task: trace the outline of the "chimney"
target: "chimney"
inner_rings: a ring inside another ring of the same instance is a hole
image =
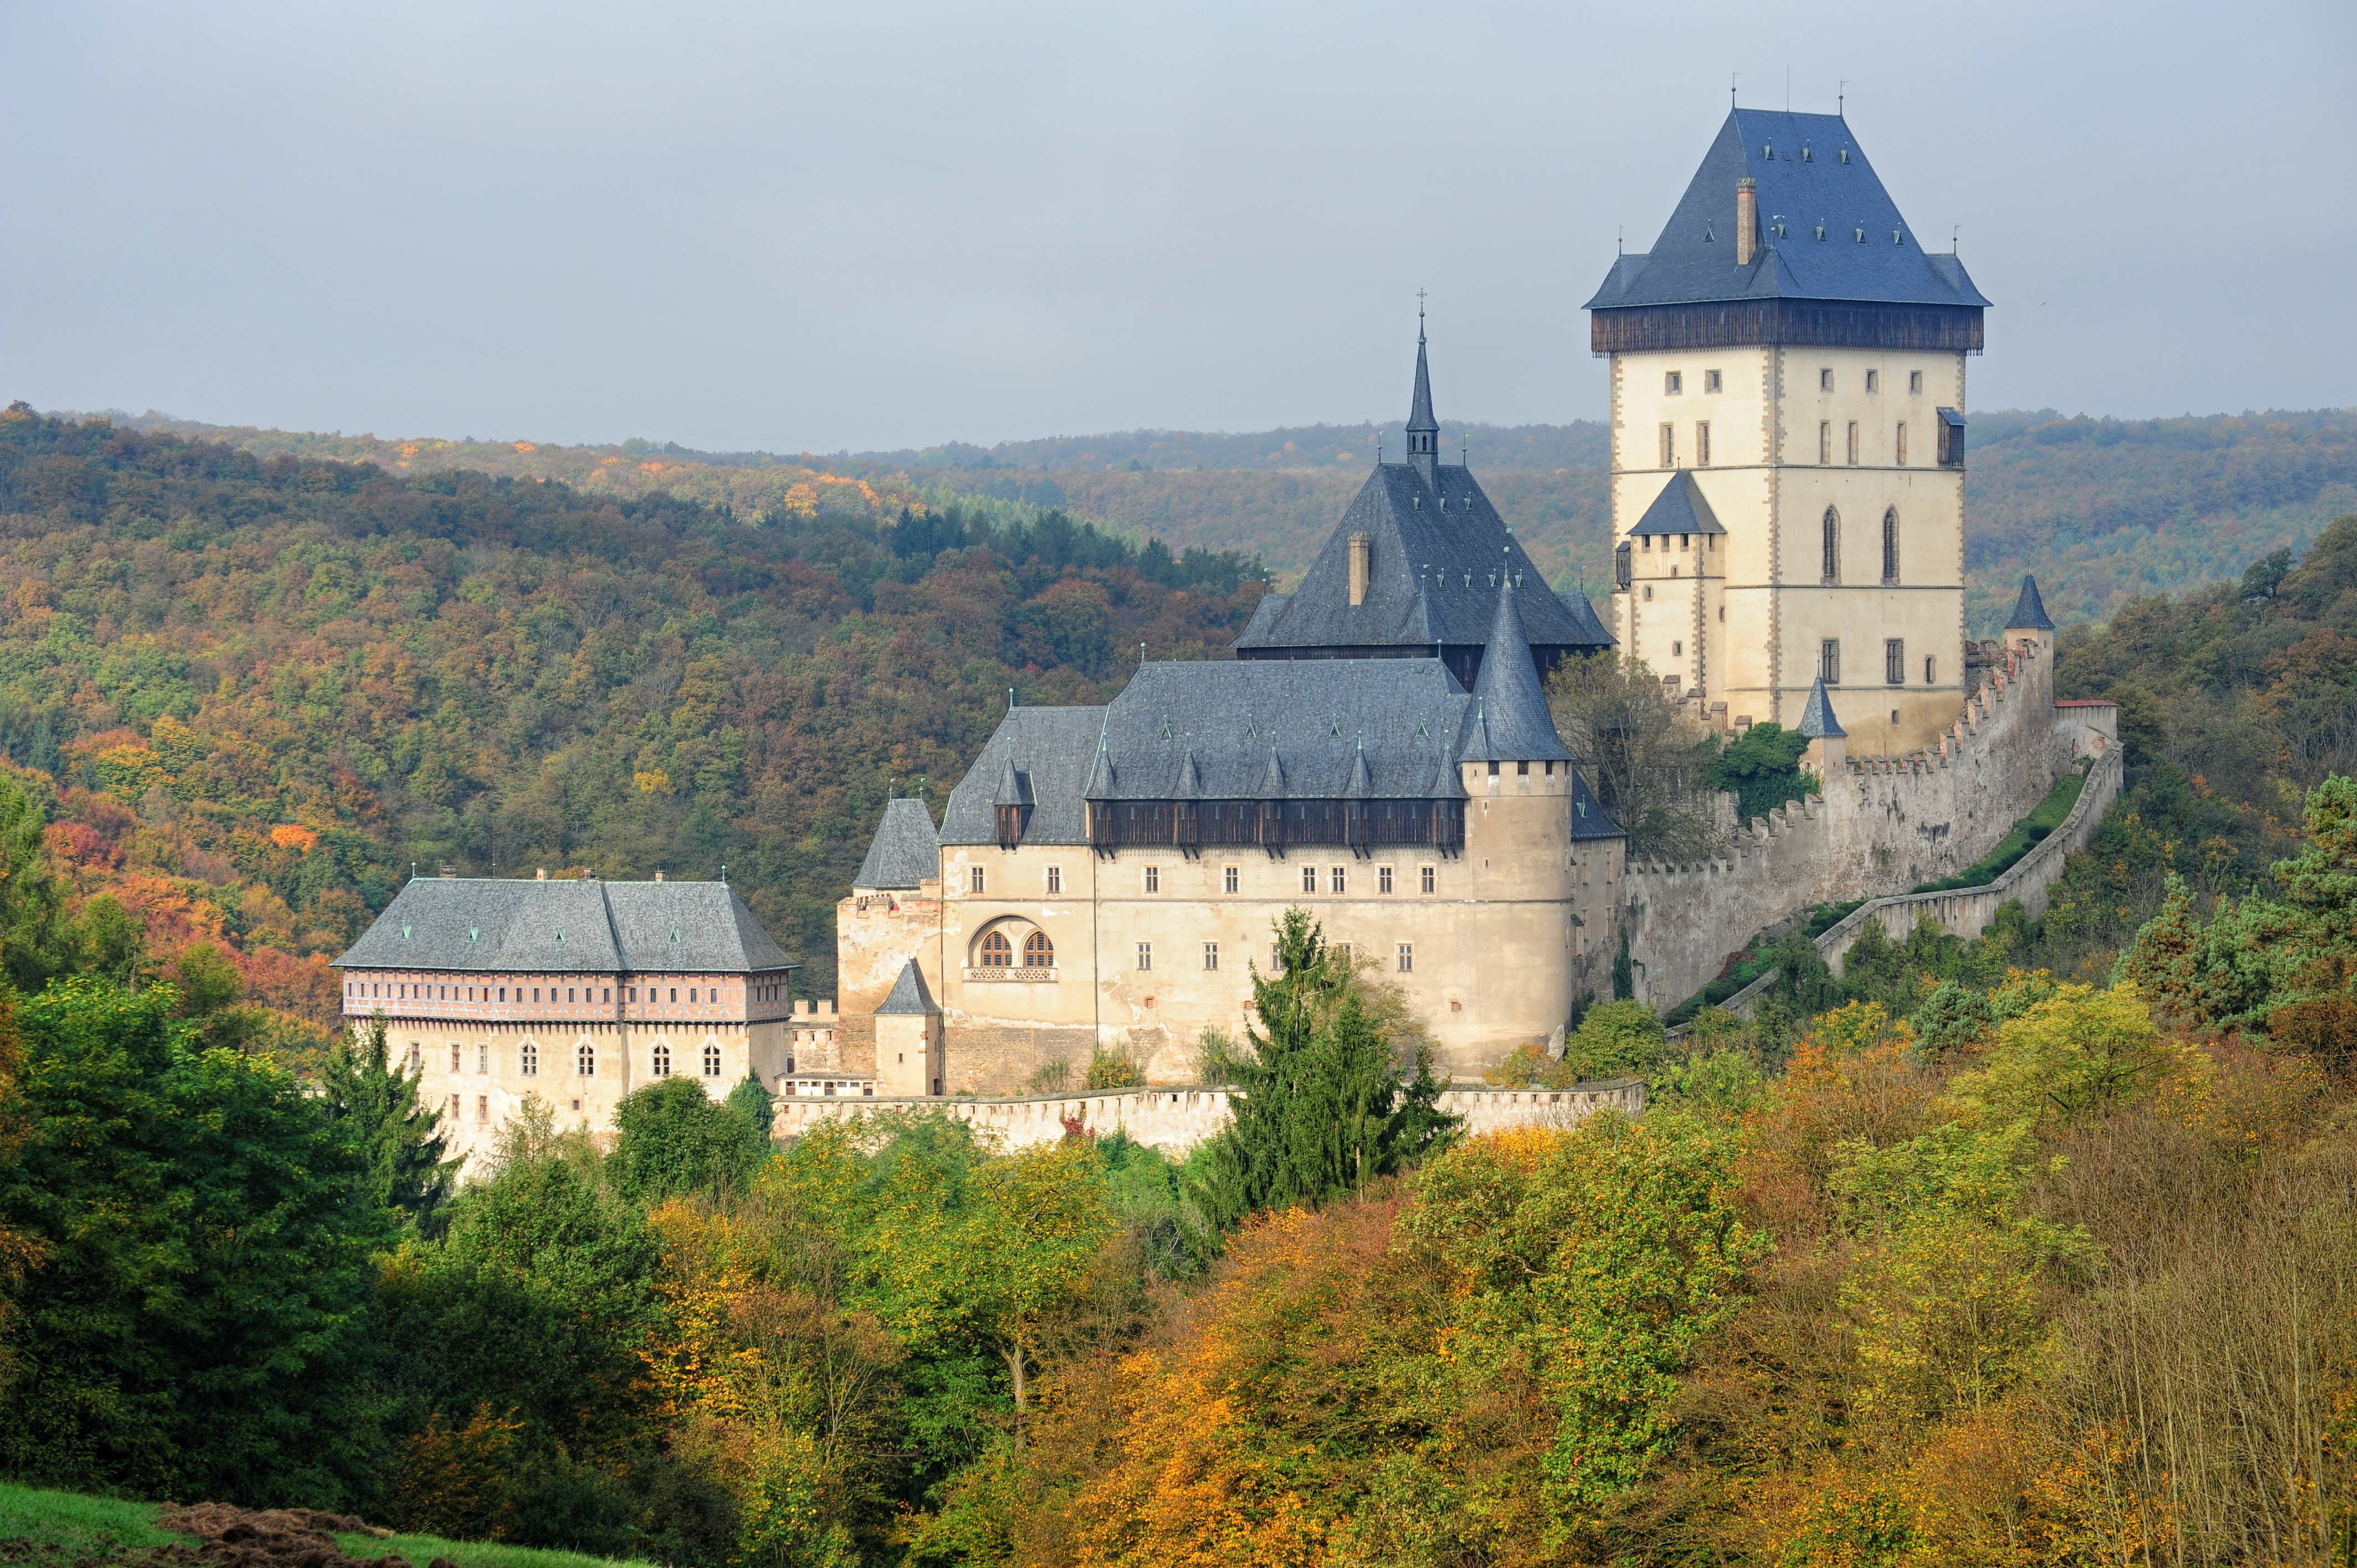
[[[536,880],[544,882],[548,879],[546,868],[543,866],[536,869]]]
[[[653,881],[659,884],[664,882],[664,873],[660,867],[654,871]]]
[[[1742,267],[1751,263],[1758,248],[1757,180],[1750,177],[1738,178],[1737,187],[1736,264]]]
[[[1348,537],[1349,561],[1349,603],[1354,607],[1365,603],[1371,576],[1372,534],[1364,531],[1354,531]]]

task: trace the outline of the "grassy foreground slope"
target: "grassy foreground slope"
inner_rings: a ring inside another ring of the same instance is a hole
[[[22,1540],[29,1549],[14,1562],[61,1563],[92,1560],[104,1563],[164,1546],[189,1546],[194,1538],[158,1528],[155,1520],[163,1505],[0,1484],[0,1545]],[[354,1532],[337,1536],[339,1544],[349,1556],[398,1555],[418,1568],[445,1557],[466,1568],[609,1568],[609,1560],[569,1552],[529,1549],[491,1542],[457,1542],[433,1536],[397,1534],[386,1538]]]

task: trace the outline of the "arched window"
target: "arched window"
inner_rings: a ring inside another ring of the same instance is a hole
[[[1900,574],[1899,540],[1899,521],[1894,508],[1886,510],[1882,523],[1882,576],[1885,583],[1897,583]]]
[[[594,1077],[596,1072],[596,1050],[594,1045],[585,1041],[578,1046],[576,1055],[576,1073],[582,1077]]]
[[[1011,968],[1013,961],[1012,945],[1003,931],[994,930],[985,935],[980,948],[981,966],[986,968]]]
[[[658,1041],[653,1047],[651,1057],[651,1071],[653,1076],[660,1077],[670,1076],[672,1071],[672,1057],[668,1043]]]
[[[1055,961],[1052,943],[1044,931],[1034,930],[1026,937],[1023,950],[1024,968],[1039,968],[1051,967]]]
[[[522,1076],[537,1076],[539,1058],[536,1043],[526,1041],[521,1046],[519,1069]]]
[[[721,1075],[722,1066],[721,1051],[717,1043],[707,1043],[703,1049],[703,1075],[709,1079],[716,1079]]]
[[[1824,514],[1822,527],[1822,576],[1824,584],[1837,583],[1839,576],[1839,525],[1837,514],[1834,508],[1828,506]]]

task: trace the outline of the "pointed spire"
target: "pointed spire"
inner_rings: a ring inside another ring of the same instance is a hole
[[[2050,631],[2056,629],[2042,603],[2042,599],[2033,575],[2025,575],[2016,607],[2006,624],[2006,629],[2035,629]]]
[[[1177,786],[1177,799],[1191,800],[1200,798],[1201,790],[1200,774],[1194,754],[1191,748],[1185,753]]]
[[[1846,733],[1835,715],[1824,679],[1821,675],[1816,678],[1809,699],[1798,725],[1798,732],[1812,739],[1846,737]]]
[[[1275,747],[1271,745],[1267,768],[1264,771],[1259,787],[1254,792],[1256,798],[1265,800],[1283,800],[1286,795],[1286,783],[1284,772]]]
[[[1511,571],[1501,574],[1498,609],[1488,640],[1475,690],[1480,722],[1466,759],[1569,760],[1555,726],[1535,669]]]
[[[993,804],[997,807],[1032,805],[1027,780],[1016,767],[1010,756],[1006,760]]]
[[[1351,774],[1346,791],[1346,798],[1363,800],[1372,795],[1372,785],[1363,749],[1363,736],[1355,757]]]
[[[1083,799],[1094,800],[1115,799],[1116,779],[1114,768],[1110,761],[1104,722],[1101,721],[1100,747],[1087,785],[1083,792]]]
[[[1437,485],[1438,424],[1433,410],[1424,325],[1424,309],[1420,292],[1417,355],[1411,410],[1405,429],[1409,460],[1429,485]]]

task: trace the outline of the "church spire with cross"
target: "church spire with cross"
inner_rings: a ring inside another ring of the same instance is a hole
[[[1411,410],[1405,429],[1409,463],[1417,469],[1428,485],[1437,485],[1438,424],[1434,413],[1426,348],[1424,291],[1420,289],[1418,345]]]

